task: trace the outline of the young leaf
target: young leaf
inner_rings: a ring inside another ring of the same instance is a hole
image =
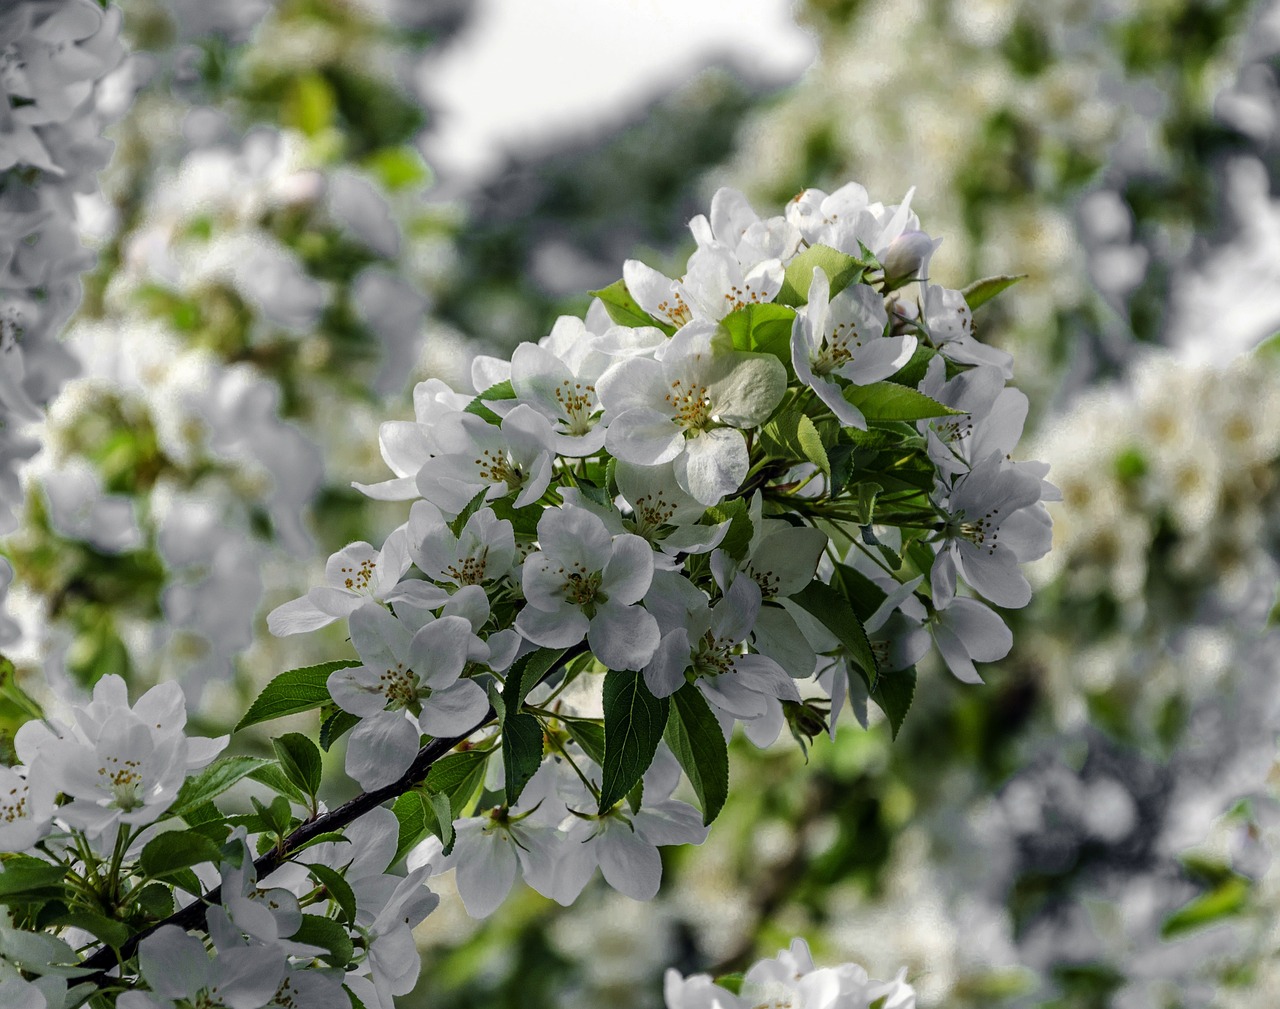
[[[327,685],[328,675],[337,670],[361,665],[358,659],[344,659],[287,671],[272,679],[254,701],[236,727],[237,731],[254,724],[317,708],[330,701]]]
[[[434,815],[438,835],[442,842],[442,853],[447,856],[452,852],[455,836],[451,803],[447,796],[437,792],[429,797],[430,812]]]
[[[730,521],[730,526],[719,547],[739,562],[744,559],[749,548],[754,529],[749,513],[748,505],[739,497],[708,508],[705,515],[716,523]]]
[[[347,931],[339,922],[314,914],[304,914],[301,927],[289,938],[297,942],[320,947],[328,952],[320,956],[334,967],[345,968],[353,956],[354,948],[352,941]]]
[[[878,674],[878,667],[863,625],[846,599],[838,589],[819,581],[815,580],[790,598],[822,623],[840,642],[853,662],[857,664],[869,689],[874,689]]]
[[[156,836],[143,847],[139,860],[143,873],[154,879],[163,879],[176,871],[205,863],[219,864],[221,857],[219,847],[205,836],[193,830],[164,832]]]
[[[185,818],[197,809],[210,801],[256,770],[272,762],[265,758],[246,756],[232,756],[220,758],[184,782],[168,814]]]
[[[909,361],[897,372],[889,377],[888,381],[915,389],[926,374],[929,362],[937,354],[936,350],[923,344],[918,344],[916,349]]]
[[[350,924],[354,922],[357,909],[357,901],[351,886],[341,873],[329,866],[319,863],[304,863],[316,881],[326,889],[330,898],[337,904],[346,923]]]
[[[1026,274],[1019,275],[998,275],[978,280],[965,287],[961,292],[970,310],[973,311],[1022,279],[1026,278]]]
[[[693,683],[686,683],[672,695],[668,719],[663,736],[688,777],[702,808],[704,825],[709,825],[718,815],[727,797],[729,772],[727,746],[719,724],[702,694]]]
[[[457,517],[447,524],[453,537],[459,537],[467,521],[484,506],[489,487],[485,487],[474,496],[464,507]],[[504,384],[510,385],[510,382]]]
[[[251,779],[267,786],[280,795],[289,798],[301,805],[308,805],[308,795],[288,778],[277,761],[269,761],[254,770],[248,775]]]
[[[589,292],[592,297],[599,298],[603,303],[609,315],[616,324],[633,328],[657,326],[671,334],[671,327],[663,326],[641,309],[627,289],[624,280],[620,279],[605,288]]]
[[[293,732],[271,740],[282,771],[288,780],[294,784],[308,796],[313,797],[317,794],[320,785],[322,773],[322,759],[317,745],[307,737],[299,733]]]
[[[821,267],[830,281],[830,296],[833,297],[850,285],[861,281],[864,274],[864,264],[853,257],[830,247],[821,244],[811,246],[793,258],[786,268],[784,283],[775,301],[784,305],[799,306],[807,303],[814,267]]]
[[[794,309],[786,305],[775,303],[748,304],[731,313],[721,321],[721,326],[728,332],[735,350],[770,354],[779,360],[789,371],[793,367],[791,357],[791,336],[796,316]]]
[[[666,724],[669,705],[668,698],[655,698],[646,685],[640,673],[628,670],[610,670],[605,677],[603,695],[605,747],[599,812],[603,814],[628,792],[649,767]]]
[[[516,399],[516,394],[512,382],[508,379],[493,385],[480,393],[478,399],[485,402]]]
[[[896,738],[912,702],[917,678],[916,670],[913,666],[906,669],[882,674],[876,680],[870,696],[889,718],[892,738]]]
[[[950,415],[957,415],[962,412],[946,406],[918,391],[889,381],[849,386],[842,392],[845,399],[860,410],[868,421],[910,421]]]
[[[1208,925],[1235,914],[1245,907],[1249,899],[1250,889],[1248,881],[1240,876],[1232,875],[1207,892],[1200,895],[1167,917],[1161,925],[1161,938],[1169,939]]]

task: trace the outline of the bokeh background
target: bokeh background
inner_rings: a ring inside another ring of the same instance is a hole
[[[1010,615],[1015,649],[975,687],[923,666],[915,704],[899,737],[850,719],[804,752],[789,738],[764,751],[734,742],[732,798],[703,847],[669,850],[659,898],[640,905],[596,884],[568,911],[521,887],[490,921],[471,921],[443,879],[444,904],[417,931],[426,968],[406,1006],[659,1007],[663,968],[731,972],[803,935],[821,962],[859,961],[883,978],[904,964],[925,1008],[1262,1009],[1280,1004],[1280,829],[1273,775],[1280,718],[1280,639],[1275,632],[1280,481],[1280,278],[1280,5],[1270,0],[698,0],[544,0],[122,0],[130,54],[110,85],[137,98],[115,126],[103,197],[80,200],[80,225],[99,258],[65,339],[80,365],[33,432],[43,448],[24,468],[25,514],[0,551],[14,566],[0,642],[33,693],[73,696],[112,671],[141,689],[162,678],[182,682],[201,731],[225,731],[263,682],[284,669],[353,653],[338,631],[280,640],[266,633],[265,613],[318,581],[326,555],[356,538],[378,542],[406,510],[364,499],[349,484],[383,479],[377,425],[412,416],[412,385],[435,375],[465,388],[470,357],[539,338],[635,257],[674,269],[693,247],[686,225],[722,184],[745,189],[760,213],[775,212],[801,188],[859,181],[886,203],[917,187],[913,206],[941,245],[932,276],[952,286],[998,272],[1029,277],[978,315],[982,338],[1010,350],[1033,410],[1023,456],[1047,460],[1064,497],[1031,607]]]

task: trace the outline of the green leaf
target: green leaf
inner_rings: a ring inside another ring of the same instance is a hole
[[[399,795],[391,807],[396,817],[399,825],[396,854],[393,859],[393,864],[398,861],[421,840],[431,828],[434,817],[425,795],[416,789]]]
[[[313,846],[323,843],[350,843],[348,838],[340,831],[327,831],[310,837],[307,841],[296,847],[290,847],[289,852],[291,857]]]
[[[870,694],[871,699],[883,710],[890,722],[892,738],[896,738],[912,702],[917,678],[916,670],[913,666],[906,669],[880,674]]]
[[[516,394],[511,380],[504,380],[493,385],[480,393],[477,398],[484,402],[516,399]]]
[[[319,739],[321,748],[327,752],[339,738],[360,722],[359,717],[344,710],[336,707],[331,713],[324,717],[320,728]]]
[[[863,625],[842,593],[836,588],[815,579],[790,598],[822,623],[839,641],[852,661],[859,669],[868,688],[874,689],[878,674],[878,667]]]
[[[52,865],[40,859],[28,856],[6,859],[3,863],[3,870],[0,874],[0,903],[22,903],[35,900],[52,899],[63,895],[61,882],[69,870],[65,867]]]
[[[172,893],[168,887],[159,883],[149,883],[143,887],[135,894],[130,895],[132,902],[148,917],[159,920],[172,914],[175,908],[175,904]]]
[[[448,527],[455,538],[459,537],[467,521],[484,506],[489,487],[485,487],[476,494],[467,504],[455,519],[448,523]]]
[[[266,785],[278,794],[293,800],[301,805],[307,805],[308,797],[297,785],[286,776],[279,763],[275,761],[269,761],[252,771],[248,776],[253,780]]]
[[[318,863],[304,863],[316,881],[326,889],[330,898],[337,904],[346,923],[350,924],[354,922],[357,909],[357,901],[351,886],[340,872],[329,866]]]
[[[754,530],[747,503],[738,497],[707,509],[705,516],[715,523],[729,521],[730,525],[719,547],[737,561],[744,560],[749,549]]]
[[[624,280],[620,279],[605,288],[589,292],[591,296],[600,299],[614,322],[626,327],[657,327],[664,330],[670,335],[672,327],[664,326],[647,314],[634,300],[627,289]]]
[[[280,764],[281,769],[287,779],[310,797],[314,797],[319,790],[322,774],[322,760],[320,752],[315,743],[301,733],[291,732],[272,740],[272,745]]]
[[[303,712],[317,708],[330,701],[327,685],[328,676],[335,671],[360,665],[359,659],[344,659],[287,671],[272,679],[254,701],[236,727],[236,731],[255,724],[292,714]]]
[[[610,670],[605,677],[603,695],[605,747],[599,813],[605,813],[633,787],[650,765],[666,724],[669,705],[668,698],[655,698],[647,687],[641,674],[630,670]]]
[[[541,726],[533,715],[526,713],[518,713],[513,715],[509,713],[503,724],[502,752],[505,777],[506,804],[511,807],[516,804],[524,788],[539,768],[543,753],[543,734]]]
[[[486,762],[492,751],[468,750],[463,752],[450,754],[435,762],[432,766],[425,780],[425,785],[431,792],[441,792],[453,796],[461,793],[469,781],[478,774],[483,777]],[[472,791],[461,799],[459,803],[464,803],[471,798]]]
[[[965,287],[961,292],[970,310],[975,310],[1021,280],[1026,278],[1026,274],[1019,275],[998,275],[978,280]]]
[[[48,925],[77,927],[86,930],[111,947],[119,949],[129,938],[133,931],[125,923],[109,918],[99,913],[85,910],[76,910],[57,916],[46,924]]]
[[[143,873],[154,879],[163,879],[180,870],[204,863],[220,864],[221,856],[219,847],[203,834],[193,830],[160,833],[143,847],[139,860]]]
[[[819,431],[811,418],[804,414],[794,411],[788,411],[778,415],[760,430],[761,446],[772,455],[778,456],[792,462],[809,462],[815,464],[829,481],[831,476],[831,465]]]
[[[1248,881],[1241,876],[1233,875],[1208,892],[1197,897],[1165,919],[1161,927],[1161,938],[1169,939],[1212,923],[1235,914],[1245,908],[1251,891]]]
[[[940,416],[957,415],[962,412],[948,407],[918,391],[889,381],[860,386],[852,385],[845,388],[843,395],[846,400],[861,411],[867,421],[912,421]]]
[[[511,521],[516,536],[536,537],[538,521],[543,511],[543,507],[537,504],[516,508],[509,499],[501,498],[491,503],[491,507],[497,518]]]
[[[700,690],[692,683],[686,683],[672,695],[664,737],[692,785],[702,808],[704,825],[711,824],[721,811],[728,794],[729,769],[727,746],[719,724]]]
[[[438,835],[443,843],[442,853],[447,856],[451,853],[455,838],[452,807],[449,798],[440,792],[428,797],[430,808],[435,820]]]
[[[865,621],[875,612],[886,599],[887,594],[869,578],[851,566],[838,562],[834,567],[832,587],[837,589],[848,601],[859,618]]]
[[[509,716],[519,712],[529,692],[550,670],[554,668],[564,654],[564,649],[539,648],[515,661],[507,675],[502,694]]]
[[[477,396],[464,408],[464,412],[470,413],[480,417],[489,424],[495,426],[500,426],[502,418],[492,410]]]
[[[570,718],[562,718],[561,720],[571,737],[582,749],[589,758],[598,764],[603,765],[605,746],[604,728],[597,722],[586,719]]]
[[[371,171],[386,189],[393,192],[427,183],[430,176],[430,172],[420,152],[410,144],[402,146],[382,148],[374,152],[365,159],[365,167]]]
[[[821,267],[829,280],[831,298],[852,284],[862,281],[864,273],[864,264],[854,257],[827,246],[819,244],[811,246],[793,258],[786,269],[783,285],[775,301],[784,305],[799,306],[807,303],[814,267]]]
[[[301,927],[290,938],[294,941],[320,947],[328,952],[320,957],[336,967],[345,968],[350,962],[354,952],[354,946],[346,929],[338,921],[313,914],[304,914]]]
[[[932,348],[922,344],[918,344],[910,360],[897,372],[889,377],[888,381],[916,389],[925,376],[929,363],[938,352]]]
[[[734,348],[740,351],[766,353],[778,358],[785,367],[791,370],[791,337],[796,314],[793,308],[777,303],[749,304],[727,315],[720,324],[730,335]]]

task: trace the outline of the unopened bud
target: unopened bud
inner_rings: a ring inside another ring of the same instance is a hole
[[[941,242],[918,230],[910,230],[904,232],[891,242],[882,260],[884,275],[885,291],[893,290],[906,284],[926,277],[928,264],[933,252]]]

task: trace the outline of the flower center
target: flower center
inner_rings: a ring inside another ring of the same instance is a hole
[[[97,773],[111,793],[115,807],[127,812],[144,804],[139,794],[144,780],[138,770],[141,765],[140,761],[112,756],[106,758]]]
[[[377,567],[377,562],[371,558],[360,562],[359,568],[344,566],[340,570],[344,580],[344,587],[349,591],[360,593],[368,591]]]
[[[671,391],[664,398],[674,411],[674,422],[684,430],[697,432],[706,427],[711,417],[712,404],[707,387],[694,384],[686,386],[683,380],[674,380],[671,385]]]
[[[761,292],[756,290],[749,284],[742,287],[731,285],[728,291],[723,296],[726,306],[725,314],[729,314],[750,304],[758,304],[765,300]]]
[[[389,708],[410,710],[415,713],[420,706],[419,702],[422,692],[417,675],[411,670],[405,668],[404,664],[398,662],[394,668],[389,668],[379,675],[378,691],[387,699]]]
[[[27,815],[27,802],[29,790],[26,785],[13,787],[9,790],[8,797],[0,801],[0,820],[6,823],[12,823],[16,820],[24,819]]]
[[[662,490],[658,490],[655,494],[639,497],[634,505],[635,524],[637,533],[647,538],[662,525],[670,521],[676,510],[676,506],[666,500]]]
[[[494,484],[505,483],[509,490],[519,487],[523,481],[522,469],[504,452],[493,452],[487,449],[482,452],[482,457],[475,460],[475,464],[479,469],[479,478]]]
[[[656,306],[655,314],[665,319],[672,325],[679,328],[691,321],[691,311],[679,293],[673,289],[669,299],[665,299]]]
[[[573,436],[585,435],[593,428],[597,419],[597,404],[594,385],[578,383],[565,380],[553,391],[565,419],[563,423],[566,434]]]
[[[564,576],[564,593],[567,601],[581,607],[588,607],[597,602],[608,601],[599,591],[603,575],[599,572],[589,572],[578,562],[567,569],[562,567],[559,572]]]
[[[938,436],[944,443],[951,445],[969,436],[973,429],[973,419],[971,415],[967,414],[961,416],[950,418],[945,421],[935,421],[933,427]]]
[[[725,638],[717,638],[710,628],[697,643],[692,659],[693,676],[715,676],[731,671],[734,667],[732,651],[734,643]]]
[[[456,565],[448,566],[445,571],[459,586],[473,585],[480,585],[484,580],[486,569],[488,546],[482,548],[478,555],[465,557]]]
[[[773,599],[777,596],[781,580],[772,570],[761,571],[756,569],[753,565],[748,565],[746,572],[760,587],[763,600]]]
[[[952,531],[955,536],[966,540],[981,548],[985,547],[990,555],[994,554],[998,545],[999,526],[997,521],[992,521],[1000,509],[993,509],[977,520],[967,520],[963,512],[956,516],[952,523]]]
[[[855,325],[849,322],[836,323],[831,333],[827,335],[823,348],[811,360],[811,368],[816,375],[826,375],[852,360],[854,356],[854,348],[860,348],[862,344]]]

